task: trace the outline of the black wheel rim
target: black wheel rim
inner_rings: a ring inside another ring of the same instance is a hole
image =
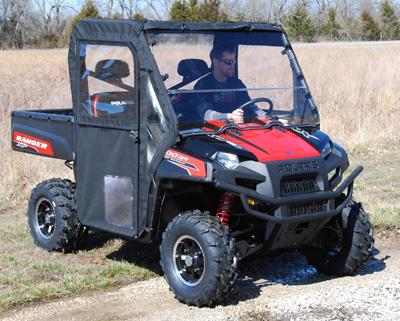
[[[343,247],[343,241],[342,230],[341,226],[337,223],[332,227],[326,228],[326,233],[330,233],[331,234],[330,239],[334,240],[329,246],[327,250],[327,254],[328,258],[331,258],[336,256],[342,251]]]
[[[50,201],[46,198],[42,198],[37,202],[36,211],[36,229],[39,234],[44,238],[51,238],[54,233],[55,223],[55,213],[54,208]]]
[[[181,282],[188,286],[194,286],[200,283],[203,278],[205,271],[205,264],[204,253],[201,247],[197,241],[192,237],[188,235],[184,235],[177,239],[173,251],[173,260],[175,272],[176,275]]]

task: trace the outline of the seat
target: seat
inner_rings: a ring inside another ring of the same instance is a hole
[[[118,91],[111,91],[94,93],[90,97],[90,104],[91,116],[95,118],[103,118],[121,120],[128,120],[133,118],[135,99],[134,94],[134,88],[123,83],[122,78],[127,78],[130,74],[128,64],[124,61],[112,59],[108,59],[106,60],[102,60],[97,63],[94,72],[90,72],[90,76],[122,89]]]
[[[133,95],[133,93],[125,91],[116,91],[114,92],[106,92],[96,93],[91,96],[91,100],[90,102],[92,117],[97,118],[103,118],[119,120],[127,120],[132,119],[134,111],[135,101]]]
[[[195,100],[192,93],[178,93],[173,95],[172,100],[175,112],[178,118],[181,128],[193,123],[193,122],[197,122],[200,120],[200,116],[197,111],[195,107]],[[179,62],[177,69],[178,74],[183,77],[182,81],[178,84],[168,89],[170,90],[177,90],[194,81],[204,76],[210,72],[210,70],[205,61],[201,59],[184,59]]]

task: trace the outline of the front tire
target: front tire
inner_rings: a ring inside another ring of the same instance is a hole
[[[75,249],[81,225],[79,223],[75,208],[75,184],[68,180],[64,180],[57,178],[53,178],[45,181],[37,185],[32,191],[28,207],[28,225],[35,244],[49,251],[62,251],[69,252]]]
[[[212,306],[220,302],[225,298],[232,288],[236,279],[236,259],[234,255],[234,241],[229,235],[227,230],[216,217],[197,211],[190,211],[179,215],[170,222],[163,234],[160,248],[161,258],[161,264],[165,277],[177,299],[190,305],[203,306]]]
[[[352,275],[358,271],[368,260],[374,242],[373,235],[373,229],[371,224],[369,215],[363,208],[361,204],[351,200],[348,206],[344,209],[340,218],[335,219],[324,229],[319,234],[316,238],[323,239],[323,244],[330,244],[320,248],[314,247],[306,247],[303,252],[305,255],[309,264],[314,266],[318,272],[326,274],[339,276]]]

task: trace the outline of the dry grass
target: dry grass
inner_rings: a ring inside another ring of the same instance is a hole
[[[76,254],[48,253],[34,245],[27,226],[26,209],[30,190],[39,182],[50,177],[71,177],[72,173],[63,163],[63,161],[12,152],[10,145],[10,111],[18,109],[60,108],[70,107],[71,103],[66,50],[26,50],[24,51],[0,51],[0,147],[0,158],[2,166],[0,180],[0,312],[39,301],[46,301],[54,298],[96,290],[105,290],[118,286],[151,277],[160,272],[158,262],[158,252],[156,247],[128,243],[101,233],[90,235],[83,245],[83,250]]]
[[[1,132],[0,139],[0,159],[2,166],[0,181],[0,210],[7,208],[12,208],[20,204],[24,204],[30,189],[44,178],[51,176],[67,177],[72,173],[68,172],[62,162],[26,154],[11,152],[10,141],[10,114],[12,110],[22,109],[59,108],[71,106],[67,64],[67,50],[25,50],[23,51],[0,51],[0,128]]]
[[[10,110],[67,107],[71,106],[66,50],[27,50],[23,51],[0,51],[0,159],[2,166],[0,178],[0,311],[38,300],[46,300],[51,298],[120,285],[125,280],[131,281],[148,277],[154,274],[148,270],[158,271],[156,253],[146,261],[148,248],[141,245],[134,249],[120,240],[107,239],[98,240],[76,255],[50,254],[34,246],[27,230],[25,211],[30,191],[39,182],[50,177],[71,177],[71,172],[61,161],[12,152],[10,145]],[[351,151],[352,164],[360,163],[365,165],[366,170],[356,184],[356,197],[366,203],[376,225],[400,227],[400,151],[400,89],[400,64],[398,60],[400,42],[388,43],[312,44],[295,44],[294,48],[321,113],[322,129]]]
[[[400,42],[389,43],[346,43],[298,44],[294,45],[299,60],[313,93],[316,102],[320,109],[323,130],[327,132],[336,140],[347,147],[373,143],[377,144],[384,139],[398,139],[400,126],[400,65],[397,60]],[[0,158],[2,166],[2,174],[0,178],[0,210],[24,202],[32,187],[43,179],[56,176],[64,177],[72,175],[70,171],[59,161],[18,153],[11,152],[10,143],[10,111],[18,109],[54,108],[71,106],[67,61],[67,50],[42,50],[4,51],[0,52],[0,123],[2,134],[0,138]]]
[[[400,65],[398,61],[398,53],[400,49],[400,42],[367,43],[342,43],[298,44],[294,45],[304,73],[313,93],[314,98],[319,108],[321,117],[321,128],[335,140],[347,148],[351,156],[350,160],[353,168],[357,164],[362,164],[365,169],[355,185],[355,197],[362,202],[371,214],[374,225],[379,226],[400,227],[400,178],[399,174],[400,168]]]
[[[400,65],[398,61],[398,53],[400,49],[400,42],[382,43],[347,43],[339,44],[331,43],[311,45],[307,44],[299,44],[294,46],[309,84],[321,113],[322,129],[347,147],[366,143],[377,142],[383,139],[392,138],[399,139],[400,119]]]

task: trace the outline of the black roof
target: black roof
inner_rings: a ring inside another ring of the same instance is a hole
[[[192,30],[203,31],[209,30],[216,31],[214,30],[231,31],[239,30],[254,31],[282,31],[282,27],[279,25],[267,23],[236,22],[219,23],[201,22],[187,22],[165,21],[151,21],[149,20],[144,22],[143,29],[147,31],[148,30]]]
[[[177,31],[181,30],[184,31],[252,31],[275,31],[282,32],[283,30],[281,26],[276,24],[266,23],[238,22],[217,23],[203,22],[188,22],[166,21],[138,20],[120,19],[83,19],[78,22],[73,33],[76,35],[84,35],[90,33],[117,31],[121,33],[134,31],[138,34],[142,31],[160,31],[164,30]]]
[[[248,23],[242,22],[230,23],[186,22],[138,20],[94,19],[82,19],[77,23],[72,32],[68,55],[72,97],[78,97],[78,92],[80,77],[79,72],[81,68],[80,59],[80,42],[99,44],[115,43],[117,42],[126,45],[132,45],[140,56],[141,67],[151,69],[157,69],[154,65],[149,47],[146,40],[143,35],[143,32],[172,31],[238,31],[268,31],[278,33],[283,31],[281,26],[267,23]],[[78,101],[74,99],[74,109],[77,110]],[[159,88],[163,88],[162,84]]]

